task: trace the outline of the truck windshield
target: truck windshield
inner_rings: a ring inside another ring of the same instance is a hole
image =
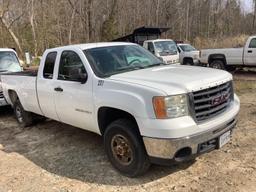
[[[184,52],[188,52],[195,51],[197,50],[192,46],[188,44],[186,45],[180,45],[180,47]]]
[[[16,54],[10,51],[6,51],[4,52],[0,52],[0,73],[7,72],[17,72],[21,71],[20,63],[19,62],[16,55],[14,55]]]
[[[83,50],[93,70],[96,75],[103,78],[108,77],[115,74],[141,69],[152,67],[160,65],[164,65],[162,61],[148,51],[142,47],[138,45],[122,45],[118,46],[102,47]]]
[[[178,51],[176,43],[173,41],[157,41],[159,42],[154,42],[157,54],[158,52],[160,56],[176,55]]]

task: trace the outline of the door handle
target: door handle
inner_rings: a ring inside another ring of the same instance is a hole
[[[63,89],[61,87],[57,87],[53,89],[58,92],[63,92]]]
[[[252,53],[254,51],[250,50],[249,49],[248,53]]]

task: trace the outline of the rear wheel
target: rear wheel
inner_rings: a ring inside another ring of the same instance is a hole
[[[214,60],[208,65],[212,68],[224,70],[226,69],[225,66],[224,62],[221,60]]]
[[[18,99],[14,104],[13,109],[14,107],[14,112],[16,119],[20,126],[24,128],[25,127],[27,127],[33,124],[33,114],[29,112],[25,111],[22,105]]]
[[[120,172],[126,176],[131,177],[136,177],[146,172],[150,166],[149,158],[147,154],[141,137],[138,131],[137,125],[133,121],[126,119],[119,119],[110,124],[107,128],[104,134],[104,144],[105,150],[110,161],[113,166]]]

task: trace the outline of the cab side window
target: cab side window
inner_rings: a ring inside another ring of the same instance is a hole
[[[57,52],[50,52],[46,57],[46,58],[43,71],[43,77],[46,79],[53,79],[54,68],[57,54]]]
[[[152,53],[154,53],[154,47],[152,42],[149,42],[148,45],[148,50]]]
[[[63,51],[60,59],[59,72],[58,76],[58,80],[72,81],[76,81],[79,82],[79,75],[81,74],[85,74],[86,72],[84,65],[80,58],[78,54],[73,51]]]
[[[250,43],[249,48],[256,48],[256,38],[252,39]]]

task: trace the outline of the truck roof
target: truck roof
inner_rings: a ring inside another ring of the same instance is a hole
[[[63,46],[54,48],[47,49],[49,52],[49,50],[51,51],[63,49],[72,49],[76,48],[77,50],[77,48],[83,50],[94,48],[101,47],[115,46],[128,45],[138,45],[133,43],[119,42],[103,42],[99,43],[95,43],[79,44]]]
[[[0,52],[4,52],[9,51],[16,53],[16,51],[10,48],[0,48]]]
[[[188,43],[179,43],[177,44],[178,46],[183,45],[192,45]]]
[[[154,40],[147,40],[144,42],[156,42],[169,41],[174,41],[171,39],[156,39]]]

